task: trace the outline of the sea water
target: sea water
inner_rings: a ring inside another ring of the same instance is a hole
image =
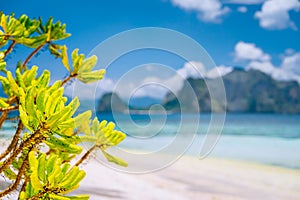
[[[203,114],[199,115],[191,114],[150,115],[142,114],[135,114],[131,115],[123,114],[114,115],[110,114],[96,113],[100,120],[104,119],[116,122],[117,128],[127,133],[127,138],[119,145],[121,149],[136,151],[159,152],[173,145],[171,149],[168,153],[174,153],[182,155],[186,154],[200,157],[203,144],[208,136],[212,136],[213,140],[211,149],[206,156],[243,160],[248,161],[300,169],[300,115],[262,114],[227,114],[225,118],[224,125],[220,124],[211,124],[211,114]],[[17,123],[9,121],[4,124],[1,131],[0,137],[4,139],[10,139],[13,135]],[[209,132],[209,127],[213,130],[215,125],[220,132],[220,135],[214,131]],[[182,141],[183,146],[179,143],[175,143],[176,139]]]
[[[220,131],[220,135],[212,137],[215,141],[215,145],[207,156],[242,160],[267,164],[300,169],[300,115],[266,114],[230,114],[220,116],[221,118],[225,117],[224,126],[220,128],[222,124],[213,124],[211,118],[211,114],[204,114],[198,115],[194,114],[150,115],[152,116],[137,114],[129,115],[123,114],[115,115],[98,113],[99,119],[108,119],[114,121],[119,127],[123,131],[127,134],[126,140],[120,144],[120,148],[154,152],[160,151],[165,148],[173,142],[179,134],[185,136],[190,140],[190,143],[186,142],[185,144],[190,144],[182,153],[200,157],[201,148],[208,134],[217,134],[212,131],[208,131],[209,128],[213,129],[215,125]],[[184,132],[180,131],[180,126],[183,127]],[[195,123],[199,124],[195,131]],[[181,140],[185,140],[185,137],[180,137]],[[190,134],[196,135],[191,138]]]

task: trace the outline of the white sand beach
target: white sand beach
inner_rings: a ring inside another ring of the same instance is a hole
[[[144,174],[130,174],[117,171],[106,166],[92,157],[80,167],[88,172],[79,189],[71,194],[90,194],[90,200],[113,200],[124,199],[133,200],[137,199],[150,200],[170,199],[177,200],[195,199],[206,200],[237,200],[252,199],[293,200],[300,200],[300,170],[286,168],[224,158],[215,158],[209,157],[201,160],[196,157],[185,155],[170,166],[155,172]],[[4,189],[9,185],[9,181],[0,176],[0,189]],[[7,144],[7,141],[1,141],[1,147],[1,152]],[[11,195],[2,199],[16,199],[18,196]],[[164,155],[160,155],[162,160]]]
[[[80,187],[75,193],[89,193],[92,200],[103,199],[128,199],[132,200],[137,199],[153,200],[158,199],[176,199],[181,200],[190,199],[213,200],[222,199],[226,200],[233,199],[237,200],[244,199],[253,199],[292,200],[300,199],[300,170],[296,170],[244,162],[211,158],[200,160],[194,157],[184,156],[171,166],[157,172],[147,174],[137,175],[122,173],[109,168],[94,160],[89,160],[91,161],[82,167],[88,172]]]

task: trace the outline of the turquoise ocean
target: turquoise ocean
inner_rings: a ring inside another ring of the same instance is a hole
[[[219,138],[208,157],[213,157],[246,161],[297,169],[300,169],[300,115],[264,114],[227,114],[225,118],[224,125]],[[184,126],[184,134],[188,137],[190,133],[195,136],[187,150],[184,154],[195,156],[199,156],[201,144],[207,133],[208,128],[211,124],[211,114],[205,114],[198,115],[194,114],[184,114],[156,115],[136,114],[129,115],[121,114],[117,115],[97,113],[98,118],[101,120],[105,119],[117,123],[117,128],[127,133],[127,138],[120,144],[120,148],[151,152],[157,151],[169,145],[178,133],[178,129],[179,125]],[[13,122],[6,122],[1,131],[1,139],[8,139],[12,137],[16,124]],[[195,130],[195,122],[200,126]],[[138,127],[143,127],[142,132]],[[186,119],[182,123],[182,117]],[[194,119],[200,119],[198,122]]]
[[[300,169],[300,115],[266,114],[233,114],[231,113],[226,115],[223,127],[219,138],[215,146],[208,157],[214,157],[247,161],[291,168]],[[127,133],[127,137],[125,141],[120,144],[121,148],[131,149],[135,149],[143,151],[157,151],[166,146],[175,138],[178,133],[178,128],[183,117],[185,119],[181,125],[185,127],[185,134],[195,134],[196,136],[185,154],[195,156],[199,156],[201,144],[207,132],[209,126],[213,126],[210,114],[199,114],[201,115],[191,114],[153,115],[144,115],[138,114],[114,116],[110,114],[105,114],[97,113],[98,119],[105,119],[115,121],[121,130]],[[195,131],[195,119],[200,119],[198,123],[199,127]],[[142,132],[138,127],[143,126]]]

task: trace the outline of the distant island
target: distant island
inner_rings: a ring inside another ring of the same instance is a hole
[[[222,77],[226,93],[227,102],[227,106],[225,107],[222,102],[213,102],[219,106],[215,106],[216,110],[213,110],[213,112],[219,112],[223,111],[241,113],[280,113],[295,114],[300,113],[300,86],[298,82],[294,81],[279,81],[274,79],[270,76],[258,70],[252,70],[246,71],[236,67],[233,71]],[[172,113],[181,112],[191,113],[195,111],[195,107],[189,101],[190,99],[187,90],[185,89],[186,85],[183,86],[176,95],[169,93],[160,103],[167,111]],[[201,78],[197,79],[189,78],[186,84],[190,84],[197,96],[198,103],[201,112],[212,112],[211,108],[211,100],[206,83],[214,84],[215,79],[205,79]],[[112,112],[111,103],[112,98],[115,102],[114,107],[114,112],[119,112],[121,113],[128,112],[128,108],[138,113],[140,111],[142,114],[147,108],[135,107],[129,106],[115,93],[108,93],[103,95],[98,104],[97,111],[102,112]],[[183,101],[184,108],[180,106],[176,96],[184,97]],[[221,88],[214,88],[216,89],[215,93],[221,92]]]

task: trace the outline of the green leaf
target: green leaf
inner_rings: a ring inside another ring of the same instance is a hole
[[[61,86],[61,81],[59,81],[61,80],[57,81],[48,89],[48,93],[51,94],[55,91],[59,89]]]
[[[70,167],[71,166],[70,163],[64,163],[64,164],[62,168],[62,174],[64,174],[64,176],[67,172],[67,171]]]
[[[10,168],[6,168],[5,170],[4,168],[4,172],[5,176],[11,180],[15,180],[17,176],[15,173],[16,172],[13,172]]]
[[[27,115],[22,106],[19,106],[20,118],[21,119],[23,124],[29,131],[33,132],[33,130],[31,126],[29,126],[29,120]]]
[[[56,57],[62,57],[62,54],[58,48],[56,46],[58,45],[49,45],[49,49],[50,53]]]
[[[77,188],[75,187],[79,185],[79,184],[83,179],[86,175],[85,171],[82,170],[78,172],[75,178],[73,178],[71,183],[67,185],[66,184],[66,188],[70,189],[68,190],[73,190]]]
[[[47,161],[47,168],[46,166],[47,170],[47,177],[48,179],[48,175],[51,174],[52,170],[53,172],[54,165],[55,165],[58,158],[56,155],[50,154],[50,156]]]
[[[84,61],[83,59],[83,62],[78,71],[78,73],[87,72],[93,71],[92,70],[96,64],[97,62],[97,56],[94,55],[90,57],[85,59]]]
[[[26,98],[25,104],[26,112],[27,112],[29,116],[34,116],[36,111],[34,101],[35,88],[34,87],[30,87],[26,93],[25,100]]]
[[[69,185],[72,184],[72,183],[78,175],[79,171],[80,171],[78,167],[76,166],[74,166],[65,176],[62,180],[60,184],[59,184],[61,187],[68,188]]]
[[[116,157],[111,155],[106,152],[102,150],[102,152],[106,158],[109,162],[112,162],[116,164],[121,166],[126,167],[128,166],[128,163],[119,158]]]
[[[11,89],[15,95],[19,96],[19,89],[18,89],[19,87],[15,81],[10,71],[7,72],[7,77],[11,87]]]
[[[42,88],[44,89],[40,89],[37,95],[36,100],[37,109],[41,111],[43,113],[45,110],[45,100],[48,96],[48,94],[46,92],[46,88]]]
[[[8,16],[6,16],[3,14],[1,15],[0,24],[3,29],[5,33],[6,31],[7,33],[7,20]]]
[[[71,55],[72,61],[74,63],[76,58],[78,57],[78,53],[79,49],[77,48],[75,49],[74,49]]]
[[[49,135],[49,137],[46,142],[48,144],[52,144],[58,149],[65,151],[65,152],[78,154],[82,152],[82,147],[75,145],[66,140],[67,139],[61,138],[56,138],[55,136]]]
[[[69,119],[63,122],[58,125],[58,128],[63,130],[66,129],[70,128],[74,129],[75,128],[75,124],[74,119]]]
[[[62,97],[64,92],[64,88],[60,87],[62,88],[60,88],[54,92],[51,96],[52,100],[51,103],[48,108],[48,113],[51,115],[55,113],[55,112],[59,112],[60,110],[55,109],[59,107],[61,100],[62,102]],[[47,109],[47,106],[46,107]]]
[[[70,116],[72,116],[76,111],[80,105],[80,101],[79,101],[78,97],[75,97],[68,105],[67,107],[70,107],[72,109],[72,113],[71,111]]]
[[[50,193],[49,196],[51,200],[70,200],[68,197],[62,196],[56,194]]]
[[[51,32],[53,20],[53,17],[50,17],[47,22],[45,26],[45,29],[47,33],[47,41],[50,41],[51,39]]]
[[[6,66],[6,62],[4,60],[0,60],[0,70],[6,71],[5,70]]]
[[[25,200],[27,197],[26,192],[22,191],[21,190],[20,197],[19,196],[20,200]]]
[[[93,113],[89,110],[85,112],[78,115],[74,118],[74,121],[76,126],[80,126],[81,125],[87,121],[89,121],[90,118],[92,114]]]
[[[60,165],[56,164],[55,164],[53,168],[53,172],[52,170],[51,174],[48,174],[48,183],[49,183],[51,187],[55,187],[57,182],[61,181],[57,179],[61,176],[61,169]]]
[[[5,57],[5,53],[4,52],[0,52],[0,59],[3,59]]]
[[[33,188],[38,189],[38,190],[43,188],[43,186],[39,180],[38,175],[38,161],[35,155],[34,151],[31,151],[29,154],[28,160],[29,160],[30,171],[31,171],[30,177],[30,181],[32,185]]]
[[[28,86],[32,85],[32,83],[34,80],[37,74],[38,67],[37,66],[33,66],[30,70],[25,71],[23,75],[23,79],[26,86]]]
[[[50,110],[52,103],[54,99],[53,100],[53,95],[51,95],[46,99],[45,108],[45,112],[46,116],[50,116],[51,115]]]
[[[76,196],[69,196],[67,197],[71,200],[88,200],[89,199],[89,195],[78,195]]]
[[[38,78],[37,83],[37,87],[40,88],[45,88],[47,85],[48,87],[48,85],[50,81],[50,72],[48,70],[44,70],[43,74]]]
[[[78,125],[79,132],[82,132],[86,134],[87,135],[91,135],[90,126],[89,127],[90,121],[91,120],[88,120],[84,121],[79,127]]]
[[[41,155],[38,160],[39,161],[38,168],[38,175],[39,179],[43,182],[46,182],[46,164],[47,164],[46,160],[46,156],[45,154],[41,154]]]
[[[21,87],[25,90],[26,88],[24,81],[19,68],[16,70],[16,79],[18,83],[20,86]]]
[[[102,70],[99,70],[91,72],[85,72],[79,73],[77,78],[79,78],[77,79],[84,83],[89,83],[101,80],[105,74],[106,71],[104,69],[100,69]]]
[[[5,108],[9,106],[9,104],[8,104],[3,100],[0,98],[0,106],[1,108]]]
[[[68,58],[67,52],[67,48],[68,47],[64,46],[62,48],[62,62],[63,64],[70,73],[71,71]]]

